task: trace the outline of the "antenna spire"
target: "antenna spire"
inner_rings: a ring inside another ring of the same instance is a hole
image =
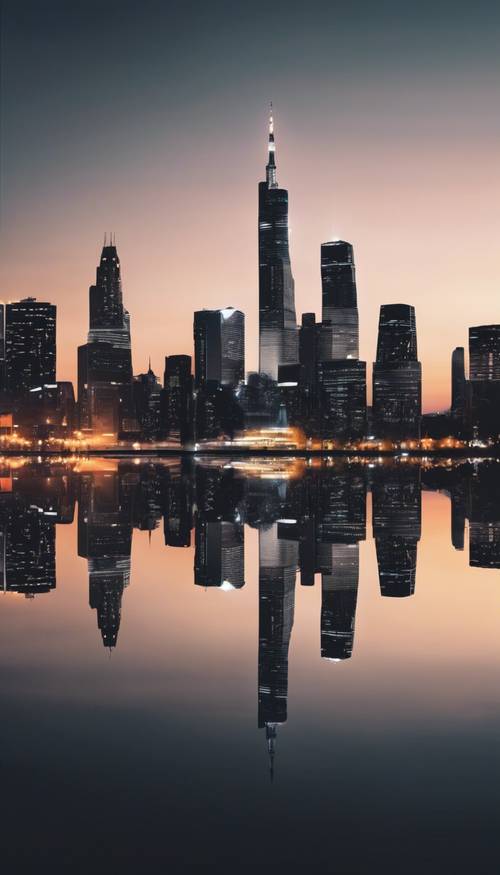
[[[278,186],[276,175],[275,150],[274,131],[274,123],[273,106],[271,100],[270,104],[269,119],[268,150],[268,162],[266,168],[266,180],[269,188],[277,188]]]

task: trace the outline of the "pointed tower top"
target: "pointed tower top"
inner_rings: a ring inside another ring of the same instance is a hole
[[[270,105],[269,123],[268,146],[268,162],[266,168],[266,180],[269,188],[277,188],[278,186],[276,175],[275,150],[274,131],[274,125],[273,106],[271,100]]]

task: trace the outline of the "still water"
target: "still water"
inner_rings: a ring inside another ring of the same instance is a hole
[[[341,461],[308,464],[297,459],[154,461],[96,459],[76,462],[10,460],[0,468],[0,641],[2,859],[5,872],[213,872],[486,873],[498,872],[500,780],[500,466],[497,462]]]

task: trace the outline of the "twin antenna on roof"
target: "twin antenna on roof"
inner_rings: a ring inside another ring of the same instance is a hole
[[[115,245],[116,243],[116,236],[114,232],[109,232],[109,244],[107,243],[108,232],[105,232],[104,237],[104,246],[110,245]]]

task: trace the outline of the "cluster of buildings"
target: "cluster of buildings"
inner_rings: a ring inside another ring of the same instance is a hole
[[[56,590],[56,526],[78,523],[77,555],[87,562],[89,600],[104,647],[114,649],[119,637],[123,597],[130,582],[133,529],[150,532],[161,527],[165,546],[176,549],[193,548],[193,584],[200,589],[239,590],[245,586],[245,526],[259,531],[258,724],[265,732],[272,762],[278,725],[287,721],[288,657],[294,619],[297,571],[301,587],[321,586],[321,605],[318,617],[320,658],[335,661],[350,659],[354,650],[361,544],[367,538],[367,494],[372,492],[372,527],[381,596],[385,599],[413,597],[416,588],[418,545],[421,537],[422,489],[436,491],[449,497],[451,508],[451,543],[456,550],[464,550],[466,531],[469,539],[469,565],[476,568],[500,569],[500,464],[496,462],[424,465],[407,458],[376,464],[350,460],[330,465],[311,465],[295,460],[225,463],[176,458],[169,462],[137,465],[131,460],[111,462],[94,470],[52,460],[0,468],[0,589],[30,598]]]
[[[245,316],[231,307],[194,313],[194,369],[192,355],[167,355],[162,383],[152,371],[133,376],[129,314],[123,304],[120,263],[114,239],[105,239],[95,281],[89,291],[89,326],[87,342],[78,348],[78,391],[76,400],[71,383],[56,381],[56,307],[30,298],[0,307],[1,427],[13,426],[34,437],[63,437],[74,432],[107,440],[139,440],[162,441],[182,445],[233,438],[239,434],[265,435],[272,441],[274,431],[296,426],[305,440],[348,444],[369,438],[398,443],[423,436],[497,440],[500,434],[500,325],[477,326],[469,330],[469,376],[466,380],[464,348],[457,348],[452,355],[452,399],[449,413],[422,417],[422,368],[418,359],[415,309],[409,304],[386,304],[380,308],[377,349],[372,375],[372,406],[367,408],[367,365],[359,357],[359,321],[353,245],[337,239],[321,244],[322,320],[317,322],[315,313],[304,313],[298,326],[288,238],[288,191],[278,186],[273,121],[271,114],[265,180],[259,183],[259,372],[245,374]]]

